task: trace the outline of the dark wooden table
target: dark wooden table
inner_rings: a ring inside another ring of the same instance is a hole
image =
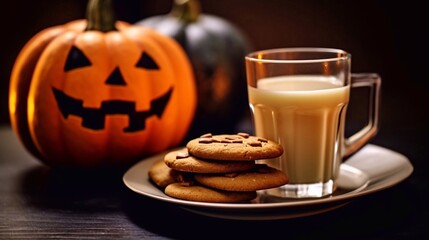
[[[69,238],[80,239],[185,239],[196,238],[200,239],[231,238],[269,239],[273,237],[289,239],[421,239],[427,236],[429,217],[428,178],[423,166],[425,158],[418,148],[407,150],[406,154],[416,168],[411,176],[399,184],[379,192],[361,197],[338,209],[317,215],[299,218],[280,220],[256,221],[227,220],[202,216],[184,210],[176,206],[148,198],[131,191],[122,183],[122,176],[127,169],[107,169],[92,171],[65,169],[52,169],[42,164],[26,152],[9,126],[1,126],[0,131],[0,238],[5,239],[65,239]],[[401,147],[400,141],[396,142],[383,141],[386,145]]]

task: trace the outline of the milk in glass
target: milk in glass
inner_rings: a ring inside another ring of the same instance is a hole
[[[256,88],[248,86],[249,101],[253,116],[255,131],[255,135],[279,142],[284,148],[284,153],[279,159],[265,160],[268,164],[286,172],[289,177],[289,184],[321,183],[332,182],[338,175],[338,166],[341,162],[342,156],[341,142],[344,135],[344,125],[347,106],[349,99],[350,86],[343,86],[342,82],[336,78],[331,76],[305,75],[286,76],[272,77],[258,80]]]

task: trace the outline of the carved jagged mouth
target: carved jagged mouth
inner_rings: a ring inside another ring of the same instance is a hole
[[[113,100],[103,101],[100,108],[89,108],[83,107],[83,100],[77,99],[69,96],[58,89],[52,88],[59,108],[64,118],[67,119],[69,115],[74,115],[82,118],[82,125],[83,127],[95,130],[103,130],[105,126],[105,119],[106,115],[128,115],[129,122],[128,126],[124,128],[124,132],[133,132],[143,130],[145,129],[145,122],[147,118],[155,115],[159,118],[161,118],[166,106],[170,99],[173,89],[172,87],[163,95],[158,98],[151,100],[150,109],[146,111],[135,111],[136,103],[131,101]]]

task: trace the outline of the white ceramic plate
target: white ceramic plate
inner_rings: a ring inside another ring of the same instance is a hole
[[[234,204],[226,203],[212,203],[189,201],[172,198],[166,195],[158,188],[149,181],[148,175],[148,171],[151,165],[156,161],[162,160],[166,152],[150,157],[139,162],[130,168],[123,176],[123,181],[127,187],[136,192],[145,196],[176,205],[184,209],[194,213],[217,218],[248,220],[261,220],[284,219],[300,217],[317,214],[333,210],[345,205],[355,198],[382,190],[390,187],[406,179],[413,171],[413,167],[407,158],[401,154],[379,146],[368,144],[358,152],[341,165],[337,191],[332,196],[324,198],[316,199],[295,200],[271,197],[264,195],[262,191],[258,192],[258,197],[250,203],[238,203]]]

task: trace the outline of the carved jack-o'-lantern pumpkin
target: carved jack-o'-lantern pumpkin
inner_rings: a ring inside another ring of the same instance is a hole
[[[196,106],[196,90],[191,66],[182,48],[173,40],[146,28],[115,21],[111,13],[111,2],[91,0],[88,5],[88,20],[79,20],[60,26],[52,27],[41,32],[28,42],[19,55],[12,72],[9,101],[12,126],[28,150],[45,162],[51,165],[97,166],[108,164],[120,164],[129,163],[147,155],[159,152],[179,144],[185,136],[193,119]]]

